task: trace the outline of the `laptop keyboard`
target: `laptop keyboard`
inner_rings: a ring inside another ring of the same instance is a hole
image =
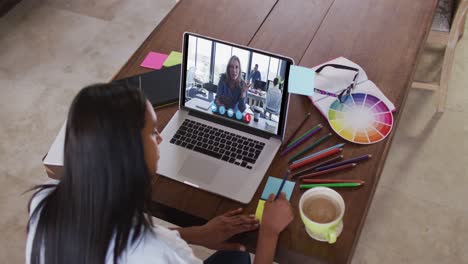
[[[245,168],[252,169],[253,163],[254,165],[264,147],[265,143],[248,138],[216,128],[194,121],[186,119],[174,135],[170,142],[170,143],[205,154],[210,156]]]

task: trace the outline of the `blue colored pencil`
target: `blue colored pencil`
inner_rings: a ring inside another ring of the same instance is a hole
[[[281,184],[275,197],[275,201],[278,198],[281,193],[287,179],[290,173],[290,170],[289,169],[286,171]]]
[[[353,158],[339,162],[323,166],[316,168],[315,171],[319,171],[328,169],[348,164],[357,162],[358,161],[366,160],[372,157],[371,153],[367,155],[365,155]]]
[[[335,148],[342,148],[345,144],[346,143],[341,143],[336,145],[325,149],[317,152],[310,155],[294,161],[293,160],[292,164],[295,164],[302,161],[313,157],[317,155],[319,155],[324,152],[328,151]]]
[[[301,139],[297,141],[293,144],[286,148],[281,154],[281,156],[283,156],[285,155],[295,148],[301,144],[306,141],[319,131],[324,126],[320,124],[314,129],[309,131],[308,134],[304,135]]]

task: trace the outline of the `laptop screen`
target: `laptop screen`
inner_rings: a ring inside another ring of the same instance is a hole
[[[183,89],[181,96],[183,106],[192,110],[219,117],[222,122],[232,122],[271,134],[281,136],[284,126],[288,97],[287,80],[289,68],[292,63],[291,59],[242,46],[202,36],[186,33],[184,36]]]

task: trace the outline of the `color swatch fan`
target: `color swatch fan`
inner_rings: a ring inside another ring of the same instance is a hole
[[[393,125],[393,116],[388,106],[381,100],[379,98],[369,94],[363,93],[355,93],[347,97],[343,104],[338,100],[334,101],[330,106],[328,112],[328,119],[331,126],[334,131],[343,138],[354,143],[363,144],[368,144],[375,143],[382,140],[391,133]]]

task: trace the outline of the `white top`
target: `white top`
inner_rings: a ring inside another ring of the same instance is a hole
[[[189,246],[180,236],[179,232],[174,230],[170,230],[162,226],[157,226],[153,229],[154,233],[148,232],[141,237],[141,239],[130,246],[124,251],[119,259],[120,264],[129,263],[181,263],[185,264],[198,263],[202,263],[202,261],[194,256],[192,249]],[[32,246],[37,224],[37,219],[33,219],[31,223],[30,230],[27,238],[26,251],[26,264],[30,264],[30,257]],[[32,213],[40,201],[48,195],[52,189],[47,189],[35,195],[37,196],[32,200],[30,213]],[[106,258],[106,264],[113,264],[113,246],[114,242],[112,239]]]
[[[266,108],[276,112],[279,112],[281,104],[282,97],[282,93],[279,88],[279,86],[278,84],[274,86],[269,88],[267,93],[266,102]]]

